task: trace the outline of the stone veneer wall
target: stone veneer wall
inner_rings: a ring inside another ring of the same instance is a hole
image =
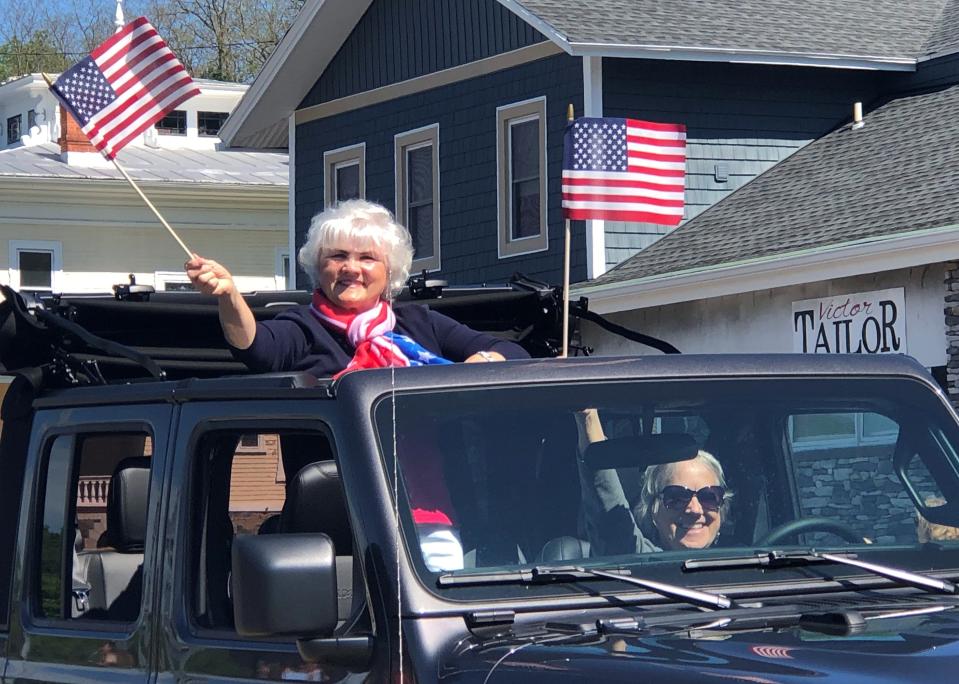
[[[847,525],[858,533],[882,544],[915,543],[917,539],[915,507],[893,471],[891,446],[870,446],[836,450],[806,452],[796,456],[796,470],[802,508],[801,514],[806,517],[825,517]],[[921,496],[933,496],[937,491],[924,469],[910,467],[910,476]],[[834,537],[816,533],[806,537],[809,543],[821,543]]]
[[[959,409],[959,262],[946,262],[944,283],[945,287],[945,305],[944,309],[947,341],[947,356],[946,377],[948,396],[953,406]]]

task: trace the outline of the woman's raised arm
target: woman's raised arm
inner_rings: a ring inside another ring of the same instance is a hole
[[[227,343],[238,349],[247,349],[252,345],[256,332],[256,321],[250,308],[236,287],[231,274],[226,268],[217,262],[194,254],[193,258],[185,263],[185,270],[196,290],[208,295],[217,296],[219,318]]]

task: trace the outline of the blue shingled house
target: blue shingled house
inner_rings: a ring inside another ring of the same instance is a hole
[[[299,247],[312,216],[331,202],[357,195],[387,204],[412,231],[417,252],[414,268],[435,272],[455,284],[501,282],[517,271],[555,283],[560,280],[563,234],[559,183],[567,105],[572,104],[577,115],[629,117],[685,124],[689,133],[685,217],[691,219],[808,143],[849,120],[855,101],[872,102],[927,60],[959,49],[955,0],[875,0],[864,14],[856,4],[824,0],[743,0],[734,4],[723,0],[597,0],[587,3],[570,0],[307,0],[297,19],[220,133],[234,147],[290,149],[290,249]],[[573,223],[572,277],[575,282],[595,278],[660,238],[666,229],[653,225],[590,221]]]

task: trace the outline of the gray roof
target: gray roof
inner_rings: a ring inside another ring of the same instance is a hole
[[[948,0],[870,0],[867,4],[837,0],[674,0],[591,0],[499,0],[519,13],[524,10],[554,29],[571,44],[673,48],[692,48],[724,52],[748,51],[914,60],[922,56],[924,46],[936,27],[936,22]]]
[[[847,124],[804,147],[690,221],[587,285],[623,282],[754,259],[893,234],[959,224],[959,122],[954,115],[959,109],[959,84],[941,90],[900,96],[865,114],[865,126],[855,131]]]
[[[287,153],[234,150],[161,149],[127,146],[116,158],[134,180],[187,184],[288,186],[288,157]],[[61,160],[59,144],[43,143],[32,146],[12,148],[0,151],[0,181],[5,177],[24,177],[74,179],[123,179],[114,166],[88,167],[66,164]]]
[[[924,47],[923,52],[928,55],[948,54],[959,50],[959,0],[947,0],[940,16]]]

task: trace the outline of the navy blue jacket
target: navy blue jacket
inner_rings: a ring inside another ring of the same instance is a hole
[[[345,368],[353,356],[353,349],[345,335],[332,331],[326,327],[311,313],[308,304],[287,309],[271,320],[258,322],[253,343],[247,350],[232,348],[233,356],[255,372],[307,371],[318,377],[329,377]],[[408,336],[433,353],[451,361],[460,362],[478,351],[496,351],[508,359],[528,358],[528,353],[519,345],[476,331],[448,317],[418,304],[394,307],[397,322],[395,331]]]

